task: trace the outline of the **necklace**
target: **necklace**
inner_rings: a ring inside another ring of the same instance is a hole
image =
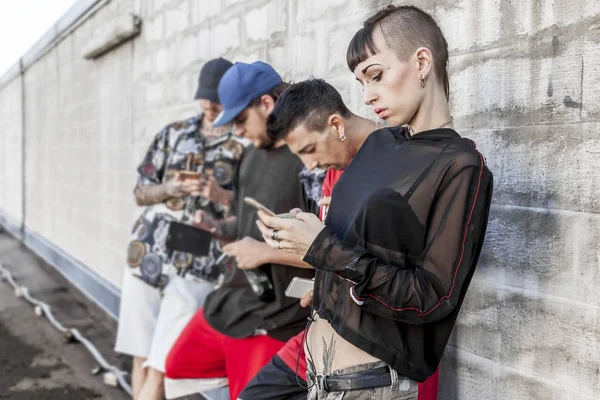
[[[447,121],[440,125],[437,129],[440,129],[446,126],[452,122],[453,121],[453,117],[451,115],[450,117]],[[408,129],[409,135],[412,136],[416,133],[414,132],[413,128],[408,124],[403,125],[406,126]]]
[[[453,117],[451,115],[450,118],[448,120],[438,127],[438,129],[440,129],[446,126],[452,122],[453,121]]]

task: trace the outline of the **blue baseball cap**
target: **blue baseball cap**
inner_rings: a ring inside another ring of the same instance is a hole
[[[223,110],[214,122],[213,126],[218,127],[226,124],[230,122],[246,108],[254,99],[267,93],[282,82],[280,75],[268,64],[258,61],[251,64],[237,62],[224,74],[220,81],[218,88],[218,94]]]

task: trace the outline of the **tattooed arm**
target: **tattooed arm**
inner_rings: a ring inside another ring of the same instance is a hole
[[[173,186],[172,182],[156,185],[153,184],[137,186],[134,192],[136,203],[139,206],[147,206],[157,204],[165,201],[172,197],[173,197],[171,193],[175,191],[169,187]]]
[[[199,192],[200,188],[200,182],[193,180],[188,180],[182,181],[172,180],[165,183],[156,185],[155,184],[141,185],[137,187],[134,192],[137,206],[147,206],[164,202],[170,198],[181,197],[190,193],[194,194]]]

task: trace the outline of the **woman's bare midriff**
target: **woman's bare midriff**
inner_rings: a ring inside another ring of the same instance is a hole
[[[381,361],[360,349],[350,343],[337,334],[328,322],[316,315],[315,320],[310,326],[305,344],[305,348],[308,364],[310,364],[310,359],[314,363],[317,374],[328,374],[336,370],[367,363]]]

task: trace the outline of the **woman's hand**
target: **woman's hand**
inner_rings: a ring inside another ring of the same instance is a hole
[[[273,248],[280,249],[290,252],[304,255],[316,237],[324,227],[323,223],[313,214],[299,211],[295,209],[289,213],[293,218],[272,217],[261,211],[257,213],[259,218],[257,224],[267,244]],[[273,234],[274,229],[277,233]]]

